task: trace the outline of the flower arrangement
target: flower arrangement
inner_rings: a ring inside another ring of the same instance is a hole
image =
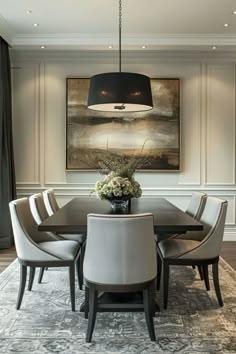
[[[152,158],[148,154],[142,155],[146,140],[141,147],[141,154],[131,156],[115,154],[108,149],[99,153],[93,154],[93,153],[86,157],[91,166],[96,166],[96,168],[101,174],[106,175],[101,180],[97,181],[94,188],[90,189],[91,193],[95,192],[98,198],[103,199],[107,199],[111,201],[115,199],[119,200],[127,200],[133,197],[138,198],[142,195],[141,185],[135,180],[133,176],[136,170],[141,167],[150,163]]]
[[[109,174],[105,176],[102,180],[97,181],[95,185],[95,191],[98,198],[111,200],[116,199],[120,199],[127,200],[133,197],[137,198],[142,195],[142,191],[139,183],[132,177],[128,178],[129,177],[122,177],[118,175],[114,172],[110,172]]]

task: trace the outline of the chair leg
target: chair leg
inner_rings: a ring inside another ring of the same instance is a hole
[[[203,276],[205,284],[206,290],[209,291],[210,289],[209,277],[208,272],[208,265],[202,265]]]
[[[80,263],[80,267],[82,275],[83,275],[83,265],[85,252],[86,242],[85,240],[81,246],[81,254],[80,258],[81,256]]]
[[[69,267],[69,275],[70,291],[71,302],[71,306],[73,313],[75,310],[75,274],[74,263],[70,266]]]
[[[155,335],[154,325],[153,321],[152,306],[153,299],[152,298],[152,290],[150,286],[143,290],[143,300],[145,316],[148,330],[151,341],[155,341],[156,340]]]
[[[98,296],[98,291],[91,287],[89,290],[89,309],[88,324],[86,336],[86,342],[90,343],[91,341],[95,323],[96,319],[97,306]]]
[[[169,279],[169,265],[164,259],[163,264],[163,270],[162,274],[163,280],[163,305],[164,309],[167,309],[168,297]]]
[[[18,311],[20,308],[24,293],[26,283],[27,273],[27,267],[23,265],[20,265],[20,283],[19,288],[17,301],[16,308]]]
[[[156,279],[155,279],[151,282],[150,287],[150,298],[152,317],[155,317],[156,312],[160,312],[160,310],[159,306],[156,302]]]
[[[157,254],[157,273],[156,288],[158,291],[160,288],[161,277],[162,269],[162,262],[160,257],[158,253]]]
[[[43,267],[41,267],[40,270],[38,280],[39,285],[42,281],[43,276],[45,268]]]
[[[219,305],[220,306],[222,307],[223,305],[223,301],[221,295],[220,287],[219,283],[218,266],[218,262],[212,265],[213,279],[215,290]]]
[[[35,267],[30,267],[30,272],[29,276],[28,289],[30,292],[32,289],[33,284],[35,273]]]
[[[198,270],[200,277],[201,280],[204,280],[204,277],[202,267],[200,264],[198,267]]]
[[[86,285],[85,288],[85,302],[84,311],[84,315],[85,319],[88,319],[89,307],[89,289]]]
[[[83,274],[81,268],[81,256],[83,255],[80,255],[80,256],[77,262],[76,261],[76,266],[77,274],[79,285],[79,289],[82,290],[83,282]]]

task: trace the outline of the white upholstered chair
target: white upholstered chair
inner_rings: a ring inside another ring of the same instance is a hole
[[[48,216],[54,215],[53,214],[60,209],[57,202],[53,189],[48,189],[50,190],[45,190],[42,194],[44,203]],[[75,240],[81,244],[81,246],[84,245],[84,244],[86,240],[86,235],[82,234],[74,234],[64,233],[59,235],[64,239],[66,239],[71,240],[71,239]]]
[[[204,211],[199,221],[204,225],[204,229],[201,231],[194,231],[188,232],[188,238],[184,239],[180,237],[161,241],[157,245],[158,263],[157,268],[158,272],[157,279],[157,289],[160,286],[161,272],[162,268],[163,290],[163,294],[164,308],[167,308],[169,276],[169,265],[184,265],[201,266],[204,272],[204,277],[205,283],[209,282],[207,269],[209,264],[212,264],[214,286],[219,305],[223,307],[223,303],[220,290],[218,274],[218,267],[219,257],[224,231],[225,221],[228,202],[221,199],[208,196]],[[206,288],[210,287],[206,284]]]
[[[43,197],[41,193],[37,193],[29,197],[29,200],[31,212],[35,220],[38,225],[44,221],[45,219],[49,217],[49,216],[45,207]],[[82,289],[83,279],[83,260],[84,252],[83,241],[85,240],[85,236],[80,234],[57,234],[49,233],[57,240],[72,240],[78,242],[81,248],[81,251],[79,259],[79,263],[77,263],[78,267],[77,270],[79,282],[79,286],[81,290]],[[40,272],[39,281],[40,283],[42,280],[42,278],[44,270],[43,267]]]
[[[153,229],[153,218],[152,214],[127,215],[102,215],[88,214],[88,228],[87,241],[84,260],[84,279],[86,292],[85,311],[85,316],[89,315],[88,326],[86,339],[87,343],[91,341],[93,331],[96,318],[96,311],[99,310],[98,291],[113,292],[128,292],[143,291],[144,310],[148,329],[151,340],[155,340],[155,334],[153,322],[153,306],[154,308],[153,289],[154,281],[156,277],[156,250]]]
[[[55,240],[50,233],[42,232],[38,232],[36,223],[31,213],[28,198],[22,198],[9,203],[13,232],[17,255],[20,265],[20,283],[16,309],[20,309],[25,287],[27,275],[27,267],[34,271],[30,273],[29,282],[33,282],[33,275],[36,267],[68,267],[69,269],[70,290],[72,311],[75,311],[75,289],[74,280],[75,276],[74,271],[75,263],[77,263],[80,251],[80,247],[77,241],[63,241],[50,242]]]
[[[185,212],[185,213],[189,215],[197,220],[199,220],[202,214],[203,213],[207,198],[207,194],[202,192],[193,192],[188,206]],[[157,242],[170,238],[181,237],[181,238],[185,236],[184,235],[174,234],[163,234],[158,234],[155,236]]]
[[[53,215],[54,213],[60,209],[60,208],[57,202],[53,189],[48,189],[43,192],[43,198],[46,209],[49,216]]]
[[[56,200],[54,192],[52,189],[47,190],[43,191],[42,195],[44,203],[46,209],[47,217],[52,215],[57,211],[60,209]],[[68,239],[71,240],[71,239],[75,240],[81,244],[81,246],[84,242],[86,238],[86,235],[80,234],[74,234],[64,233],[59,235],[64,239]]]
[[[193,192],[188,206],[185,212],[197,220],[199,220],[204,210],[205,204],[206,204],[207,194],[202,192]]]

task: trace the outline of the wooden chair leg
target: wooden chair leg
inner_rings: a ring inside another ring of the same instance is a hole
[[[30,292],[32,289],[33,284],[35,273],[35,267],[30,267],[30,272],[29,276],[28,289]]]
[[[206,289],[208,292],[210,289],[209,277],[208,270],[208,265],[202,265],[203,276]]]
[[[83,265],[85,252],[86,242],[85,240],[81,246],[81,250],[80,263],[80,269],[83,276]]]
[[[76,266],[77,274],[79,285],[79,289],[82,290],[83,282],[83,274],[81,268],[81,254],[80,256],[77,262],[76,261]]]
[[[23,265],[20,265],[20,283],[19,288],[17,301],[16,308],[18,311],[20,308],[24,293],[26,283],[27,273],[27,267]]]
[[[75,310],[75,272],[74,263],[72,263],[74,264],[69,267],[69,275],[70,291],[71,302],[71,306],[73,313]]]
[[[43,267],[41,267],[39,272],[38,283],[40,284],[42,281],[43,276],[45,268]]]
[[[212,265],[213,281],[215,289],[215,290],[219,305],[220,306],[222,307],[223,306],[223,302],[220,289],[219,281],[218,266],[218,262]]]
[[[162,274],[163,280],[163,305],[164,309],[167,309],[168,297],[169,279],[169,264],[167,262],[163,261],[163,270]]]
[[[90,343],[91,341],[95,323],[96,319],[97,305],[98,293],[99,292],[92,287],[89,290],[89,309],[88,324],[86,338],[86,342]]]
[[[204,277],[202,267],[200,264],[198,267],[198,270],[200,277],[201,280],[204,280]]]
[[[157,254],[157,273],[156,288],[158,291],[160,288],[161,277],[162,269],[162,262],[160,257],[158,253]]]
[[[84,315],[85,319],[88,319],[89,307],[89,289],[86,285],[85,288],[85,302],[84,311]]]
[[[152,309],[153,308],[152,301],[153,303],[152,296],[152,290],[150,286],[143,290],[143,300],[145,316],[148,330],[151,341],[155,341],[156,340],[155,336],[155,332],[153,320],[153,316]]]
[[[156,302],[156,279],[155,279],[151,282],[150,287],[150,298],[152,317],[155,317],[156,313],[156,312],[160,312],[160,310],[159,306]]]

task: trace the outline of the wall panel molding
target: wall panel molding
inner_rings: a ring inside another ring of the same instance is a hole
[[[207,113],[206,126],[207,130],[206,139],[206,185],[235,185],[235,65],[209,65],[207,69]]]
[[[201,163],[200,165],[201,157],[200,153],[201,145],[201,65],[193,65],[192,72],[188,68],[187,80],[183,78],[186,87],[185,88],[188,92],[187,94],[181,91],[181,136],[181,143],[182,165],[178,185],[201,185]],[[186,149],[186,146],[191,146],[191,149]],[[184,102],[189,102],[189,105],[185,105]]]
[[[158,197],[162,197],[167,199],[171,202],[176,205],[184,211],[187,207],[187,206],[192,194],[192,190],[183,190],[181,191],[177,189],[175,191],[171,191],[168,189],[158,190],[150,189],[143,189],[143,198]],[[226,226],[231,228],[232,232],[236,234],[236,199],[234,191],[229,192],[220,190],[208,190],[208,195],[228,200],[229,205],[228,209]],[[75,197],[85,196],[89,196],[88,188],[62,188],[54,187],[57,198],[62,205],[69,201],[71,199]],[[36,186],[26,187],[21,187],[17,188],[17,193],[18,197],[29,196],[33,193],[41,192],[46,189],[41,187],[36,188]],[[95,197],[94,195],[90,197]]]
[[[21,63],[20,66],[14,63],[12,72],[13,82],[13,128],[14,150],[16,169],[16,175],[17,183],[27,183],[40,184],[40,170],[39,161],[40,157],[39,138],[40,121],[39,118],[39,103],[40,99],[39,94],[39,63]]]
[[[131,51],[123,53],[124,57],[123,68],[127,71],[136,71],[154,77],[179,77],[181,81],[181,138],[182,170],[178,173],[137,172],[136,177],[143,189],[143,197],[165,197],[184,210],[193,191],[204,191],[210,195],[228,199],[229,205],[225,238],[236,240],[236,184],[235,161],[236,157],[235,130],[235,73],[236,53],[227,56],[223,53],[179,52],[140,52]],[[13,65],[13,98],[14,138],[16,150],[17,190],[18,196],[27,196],[53,187],[62,206],[73,197],[89,195],[89,190],[101,176],[96,172],[71,172],[65,170],[65,127],[66,77],[88,77],[102,71],[117,71],[117,53],[106,51],[102,52],[54,51],[12,51]]]

